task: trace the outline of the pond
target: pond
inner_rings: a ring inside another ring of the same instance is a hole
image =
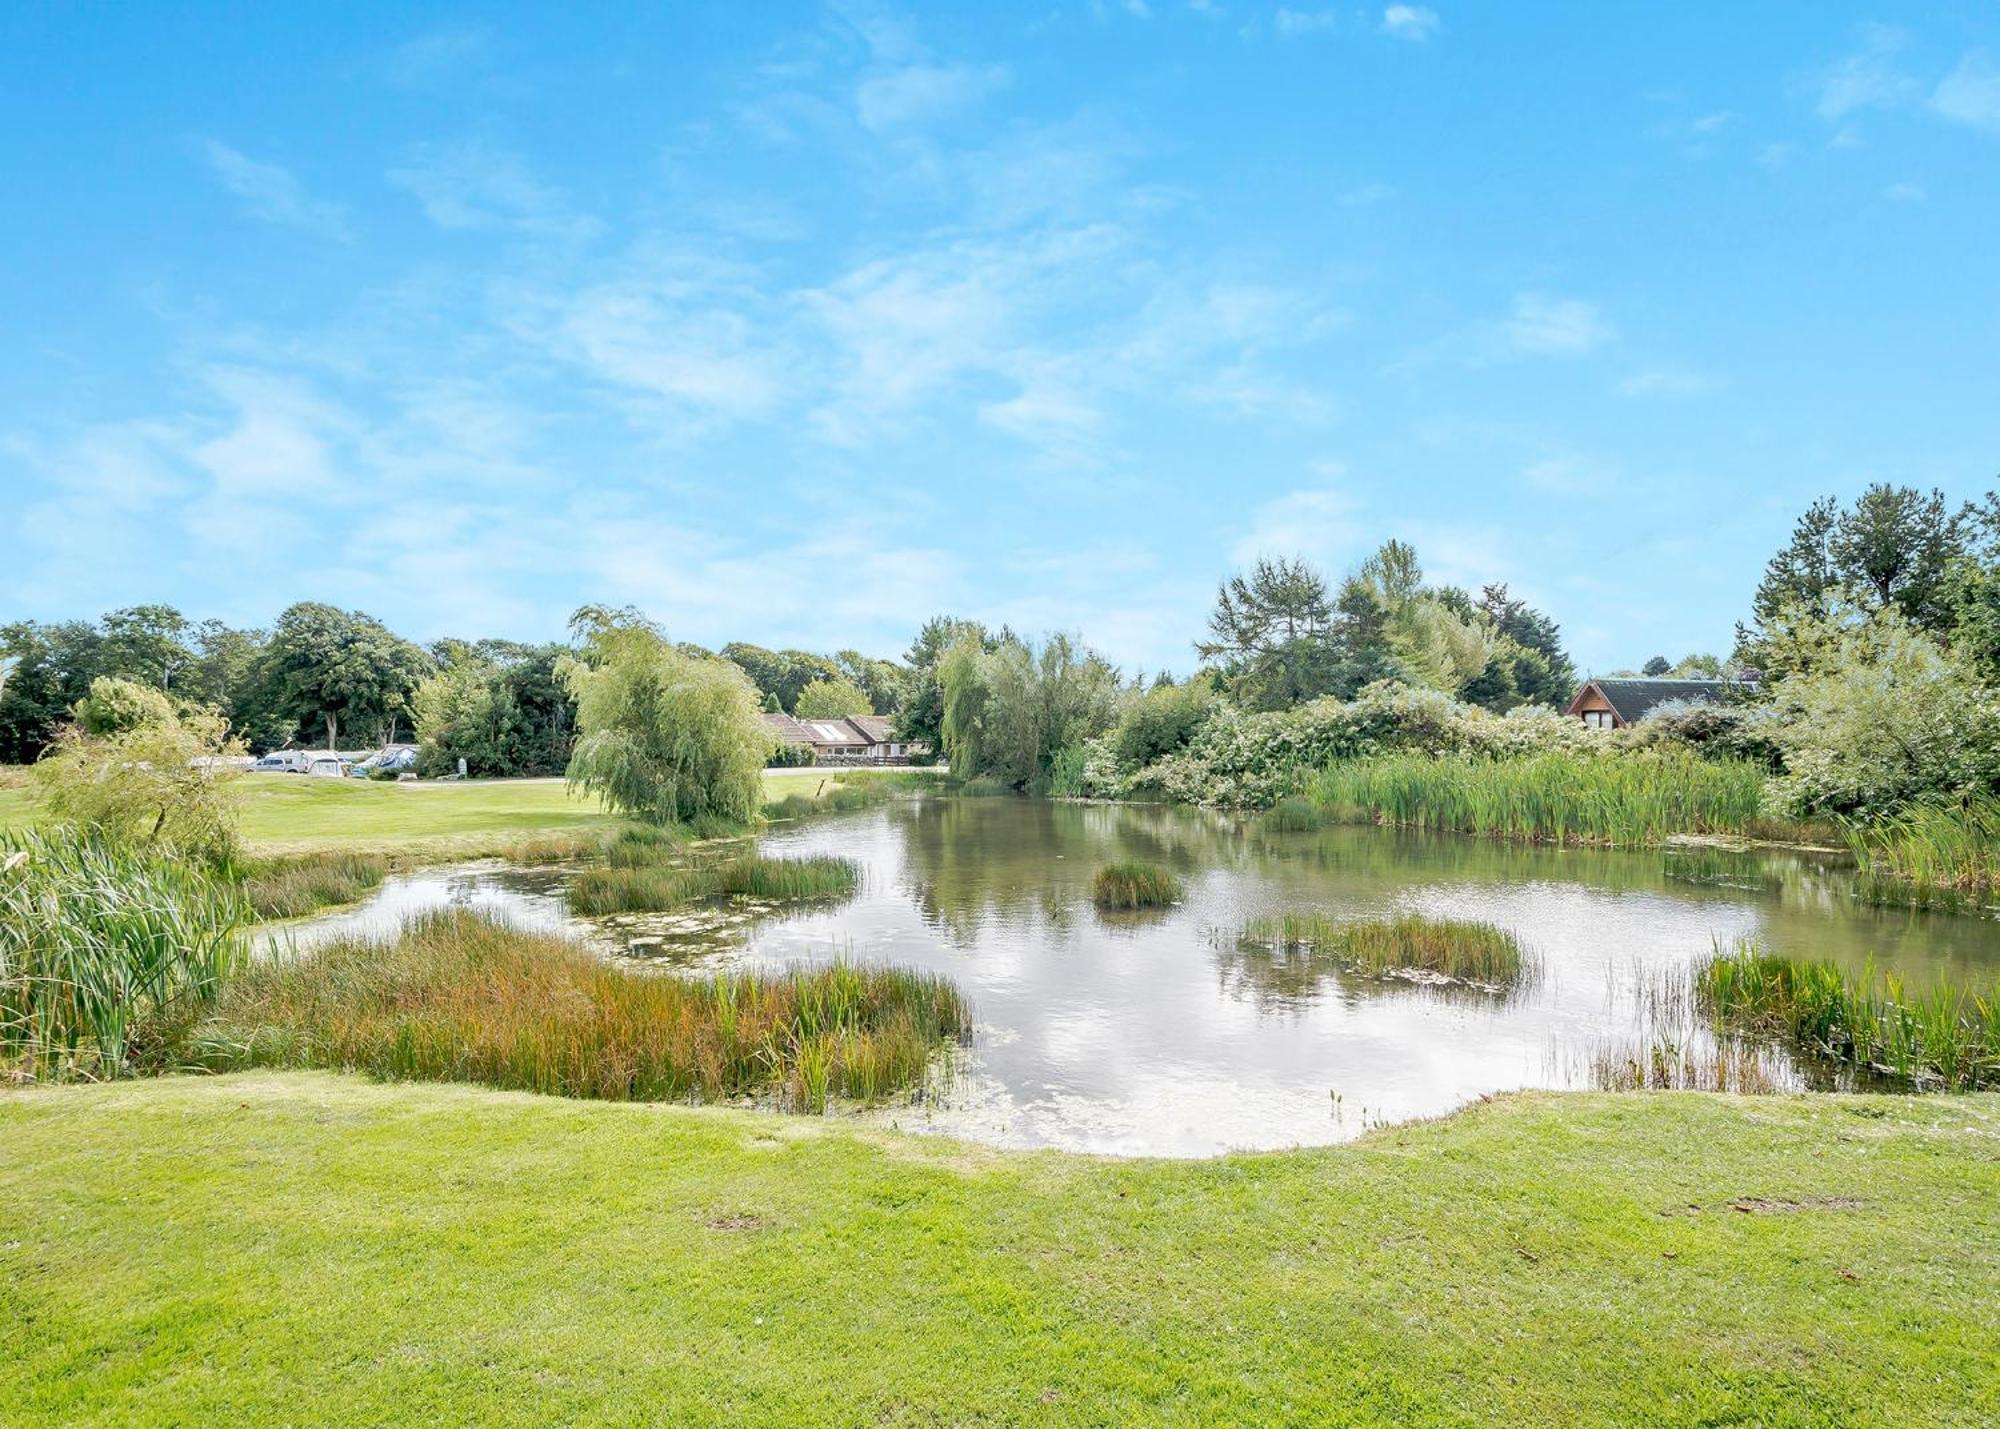
[[[2000,968],[2000,922],[1869,908],[1854,901],[1846,873],[1808,858],[1563,850],[1360,828],[1278,835],[1220,816],[1179,808],[1066,804],[1013,798],[922,798],[771,830],[761,841],[769,854],[845,854],[864,866],[862,887],[852,900],[779,914],[737,910],[611,925],[572,923],[561,904],[562,871],[477,865],[392,878],[369,904],[288,930],[302,944],[336,930],[391,929],[408,913],[446,904],[480,907],[528,927],[571,927],[610,954],[639,953],[684,967],[775,966],[834,958],[905,964],[950,974],[974,1003],[979,1032],[950,1089],[934,1103],[869,1113],[893,1124],[1012,1145],[1177,1157],[1344,1140],[1375,1125],[1441,1114],[1485,1095],[1514,1088],[1591,1086],[1592,1055],[1646,1036],[1649,991],[1722,943],[1757,935],[1774,951],[1880,966],[1926,984],[1940,972],[1985,987]],[[1291,909],[1321,909],[1345,920],[1404,912],[1487,920],[1515,933],[1539,961],[1540,974],[1508,994],[1353,978],[1241,945],[1234,934],[1249,918]],[[1154,914],[1102,914],[1090,902],[1090,880],[1102,863],[1141,858],[1171,867],[1186,880],[1185,902]],[[1778,1062],[1776,1079],[1801,1083],[1808,1071]]]

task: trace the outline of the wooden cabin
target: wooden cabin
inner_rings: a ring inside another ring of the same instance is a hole
[[[1628,728],[1657,707],[1670,702],[1719,703],[1733,694],[1755,688],[1749,681],[1658,678],[1608,678],[1587,680],[1567,708],[1567,714],[1594,728]]]

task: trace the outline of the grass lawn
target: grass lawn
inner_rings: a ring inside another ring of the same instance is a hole
[[[383,783],[265,774],[242,777],[241,830],[249,852],[262,855],[329,850],[364,850],[426,855],[475,854],[522,837],[611,826],[620,821],[604,813],[593,799],[570,794],[561,779],[408,783]],[[0,771],[0,828],[28,823],[34,813],[21,771]],[[807,768],[765,774],[766,793],[774,798],[795,790],[809,791],[836,773],[870,773]]]
[[[1514,1096],[1342,1148],[1175,1163],[1008,1153],[828,1122],[723,1110],[585,1103],[449,1086],[383,1085],[335,1076],[250,1074],[0,1093],[0,1404],[9,1423],[569,1422],[676,1423],[1184,1422],[1974,1424],[2000,1419],[2000,1097],[1732,1099],[1696,1094]]]

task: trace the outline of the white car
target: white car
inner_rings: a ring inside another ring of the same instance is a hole
[[[299,750],[283,750],[270,752],[257,760],[252,767],[254,772],[306,773],[314,761],[314,756]]]

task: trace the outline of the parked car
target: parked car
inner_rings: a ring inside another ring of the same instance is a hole
[[[355,764],[348,772],[352,777],[369,778],[384,774],[398,774],[414,770],[419,752],[416,745],[388,745]]]
[[[306,773],[316,756],[307,751],[295,750],[279,750],[264,755],[251,766],[254,772]]]

